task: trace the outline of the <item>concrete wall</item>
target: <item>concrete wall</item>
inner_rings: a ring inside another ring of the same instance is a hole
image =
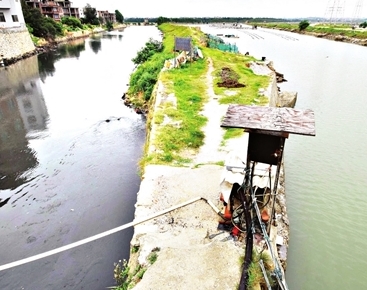
[[[271,81],[266,91],[266,94],[269,100],[269,106],[272,107],[289,107],[294,108],[296,103],[297,97],[297,92],[288,92],[290,91],[279,92],[275,73],[271,75]]]
[[[275,73],[272,73],[271,76],[271,80],[269,85],[267,89],[267,95],[269,99],[269,106],[272,107],[276,107],[277,101],[279,96],[277,82],[276,78]]]
[[[0,58],[2,54],[4,59],[8,59],[23,57],[22,56],[35,50],[35,47],[32,41],[29,32],[24,26],[23,28],[0,29]]]

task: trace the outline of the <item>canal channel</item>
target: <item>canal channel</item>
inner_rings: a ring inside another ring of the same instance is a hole
[[[121,98],[126,89],[134,65],[131,60],[150,38],[160,39],[157,27],[136,27],[100,34],[61,46],[58,50],[32,57],[0,70],[0,234],[0,263],[5,264],[72,243],[132,221],[134,217],[134,206],[140,183],[138,171],[138,161],[141,156],[145,140],[145,119],[124,105]],[[129,245],[134,229],[128,229],[118,233],[74,249],[21,266],[0,272],[0,289],[104,289],[115,284],[113,276],[114,263],[129,258]]]

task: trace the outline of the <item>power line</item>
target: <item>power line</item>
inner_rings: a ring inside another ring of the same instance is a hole
[[[359,19],[361,11],[362,11],[363,4],[363,0],[358,0],[356,3],[356,4],[353,16],[354,23],[357,23],[357,19]]]
[[[340,0],[329,0],[328,3],[328,5],[325,12],[325,18],[328,19],[330,23],[333,22],[337,22],[341,20],[344,16],[345,4],[345,0],[344,1]]]

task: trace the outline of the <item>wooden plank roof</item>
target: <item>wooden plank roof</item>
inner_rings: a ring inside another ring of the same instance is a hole
[[[315,119],[313,110],[302,110],[285,107],[267,107],[257,106],[235,105],[229,105],[225,116],[220,127],[239,128],[262,131],[265,134],[290,133],[304,135],[315,136]]]

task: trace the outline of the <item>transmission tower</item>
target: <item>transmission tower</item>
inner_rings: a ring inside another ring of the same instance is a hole
[[[329,0],[328,3],[325,14],[325,19],[327,19],[330,23],[335,22],[340,22],[343,17],[344,17],[345,1],[339,0]]]
[[[356,4],[353,17],[354,24],[357,24],[358,20],[360,16],[360,14],[362,10],[363,4],[363,0],[358,0],[356,3]]]

